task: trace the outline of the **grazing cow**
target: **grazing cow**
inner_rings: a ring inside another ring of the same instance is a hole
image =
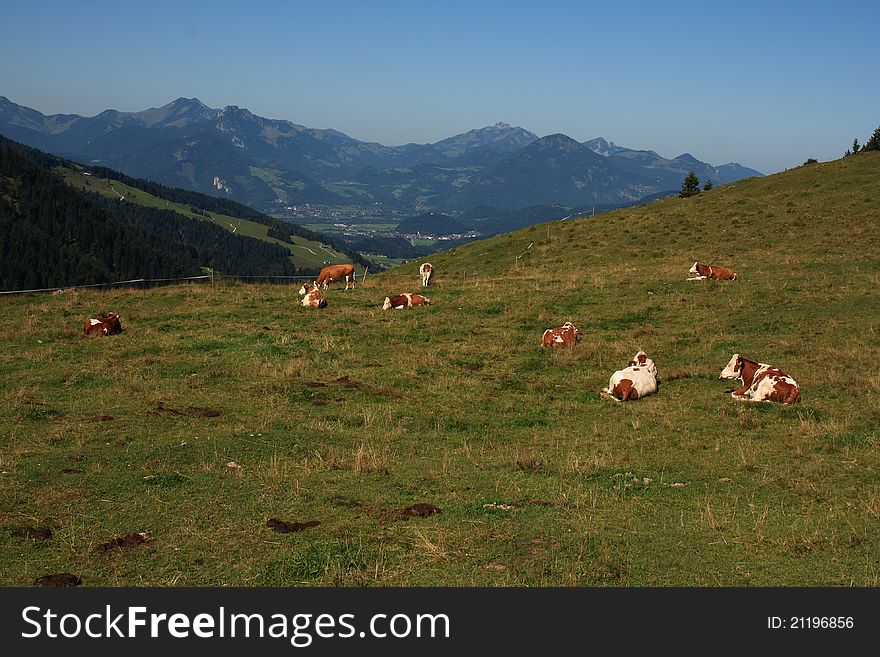
[[[430,299],[418,294],[403,293],[390,297],[386,297],[383,306],[383,310],[394,309],[401,309],[410,307],[427,306],[431,304]]]
[[[305,296],[302,300],[301,305],[305,307],[319,308],[323,308],[327,306],[327,302],[321,293],[317,283],[304,283],[298,293]]]
[[[695,262],[689,271],[690,277],[686,280],[703,280],[707,279],[722,280],[736,280],[737,274],[731,270],[727,268],[716,266],[710,266],[699,262]]]
[[[793,378],[780,370],[768,364],[760,363],[744,358],[738,354],[734,354],[727,365],[721,373],[718,379],[737,379],[741,381],[741,387],[731,393],[733,399],[751,401],[780,402],[786,404],[797,403],[800,399],[800,388]]]
[[[92,336],[101,335],[113,335],[121,333],[122,329],[119,315],[114,313],[106,313],[98,318],[89,319],[84,326],[83,331],[84,335]]]
[[[569,321],[564,324],[560,327],[546,330],[543,335],[541,343],[542,348],[549,346],[562,347],[573,347],[581,338],[581,332]]]
[[[608,388],[604,389],[603,393],[610,396],[617,401],[625,401],[636,400],[656,392],[659,384],[659,376],[655,364],[641,349],[628,364],[626,368],[615,372],[610,379]]]
[[[330,282],[345,279],[346,283],[345,290],[348,290],[350,285],[353,289],[355,280],[354,265],[350,264],[345,264],[341,265],[332,265],[322,268],[315,284],[322,285],[324,289],[328,288]]]
[[[432,278],[434,271],[434,266],[430,263],[426,262],[421,265],[419,270],[423,287],[427,287],[431,278]]]

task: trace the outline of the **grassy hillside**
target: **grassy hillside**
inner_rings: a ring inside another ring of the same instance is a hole
[[[880,360],[880,259],[880,154],[866,154],[717,188],[690,199],[669,199],[639,208],[533,227],[431,257],[437,271],[430,308],[382,312],[385,294],[418,290],[416,261],[368,280],[354,291],[330,290],[326,310],[302,309],[291,287],[234,284],[0,298],[0,584],[29,586],[39,575],[70,570],[88,585],[422,585],[643,586],[880,585],[879,377],[872,364]],[[734,352],[784,368],[802,385],[802,403],[792,407],[734,402],[717,376]],[[597,393],[641,346],[656,361],[662,380],[658,395],[625,405],[604,401]],[[566,352],[538,348],[543,329],[571,320],[585,333],[580,345]],[[121,313],[124,333],[109,339],[81,338],[82,323],[103,309]],[[736,282],[686,282],[687,270],[695,259],[736,269]],[[276,534],[265,523],[270,519],[322,523],[297,533]],[[104,550],[99,545],[132,532],[146,532],[148,544]],[[405,519],[402,510],[420,502],[436,505],[443,513]],[[22,537],[27,527],[53,529],[50,539]]]
[[[81,171],[68,168],[61,171],[69,184],[111,198],[123,198],[127,201],[150,207],[173,210],[192,219],[212,221],[230,232],[259,239],[282,246],[291,252],[291,260],[295,266],[302,268],[321,268],[325,262],[338,263],[351,262],[349,257],[334,250],[325,247],[321,243],[298,236],[291,236],[291,244],[268,236],[269,226],[260,223],[215,212],[194,213],[190,206],[165,200],[140,189],[135,188],[120,181],[91,175],[86,175]]]

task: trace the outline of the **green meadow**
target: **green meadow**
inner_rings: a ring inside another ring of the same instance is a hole
[[[689,199],[672,198],[618,212],[534,226],[429,257],[436,269],[426,308],[382,312],[385,295],[420,291],[417,260],[374,276],[347,293],[336,283],[323,310],[302,308],[294,286],[227,283],[0,297],[0,585],[28,586],[45,573],[75,572],[86,586],[875,586],[880,585],[880,373],[880,154],[869,153],[723,186]],[[733,353],[778,366],[801,383],[802,402],[791,406],[736,402],[728,394],[735,384],[717,377]],[[662,383],[657,394],[625,405],[602,399],[598,393],[640,347],[656,362]],[[540,349],[542,331],[570,320],[584,333],[581,343],[569,350]],[[120,313],[124,333],[106,338],[84,338],[82,324],[104,310]],[[738,271],[736,282],[685,281],[695,259]],[[272,519],[319,525],[281,534],[266,525]],[[117,547],[111,541],[142,531],[143,543]],[[404,510],[425,503],[441,511],[422,517]]]

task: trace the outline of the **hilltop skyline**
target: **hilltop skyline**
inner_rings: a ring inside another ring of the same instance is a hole
[[[447,3],[425,6],[396,2],[353,4],[342,2],[255,2],[246,8],[227,2],[176,4],[162,1],[142,6],[95,2],[81,7],[59,2],[6,7],[0,34],[0,57],[16,64],[0,69],[0,95],[46,114],[73,113],[91,117],[108,108],[131,113],[163,105],[179,97],[197,98],[210,107],[237,105],[258,114],[313,127],[337,129],[357,139],[389,145],[424,144],[502,121],[542,136],[560,132],[580,141],[601,137],[626,147],[651,149],[668,158],[688,152],[714,165],[737,161],[768,173],[799,165],[810,156],[823,160],[839,158],[855,137],[863,142],[879,124],[880,93],[871,81],[880,46],[860,33],[880,17],[876,5],[859,1],[768,6],[750,1],[727,9],[685,2],[670,12],[649,2],[602,8],[564,2],[535,7],[526,3]]]

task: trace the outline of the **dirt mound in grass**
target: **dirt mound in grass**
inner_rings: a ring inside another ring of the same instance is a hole
[[[273,518],[266,521],[266,526],[272,528],[275,532],[284,533],[298,532],[308,528],[317,526],[321,524],[320,521],[315,520],[304,522],[289,522]]]
[[[48,527],[24,527],[12,530],[12,536],[20,538],[49,540],[53,535],[53,530]]]
[[[36,586],[51,587],[70,587],[82,585],[82,581],[79,577],[71,573],[64,572],[60,573],[52,574],[42,576],[36,579],[34,583]]]
[[[128,548],[151,543],[152,541],[148,540],[145,533],[142,532],[138,533],[132,533],[125,536],[113,538],[109,541],[98,545],[98,551],[107,552],[116,549]]]

